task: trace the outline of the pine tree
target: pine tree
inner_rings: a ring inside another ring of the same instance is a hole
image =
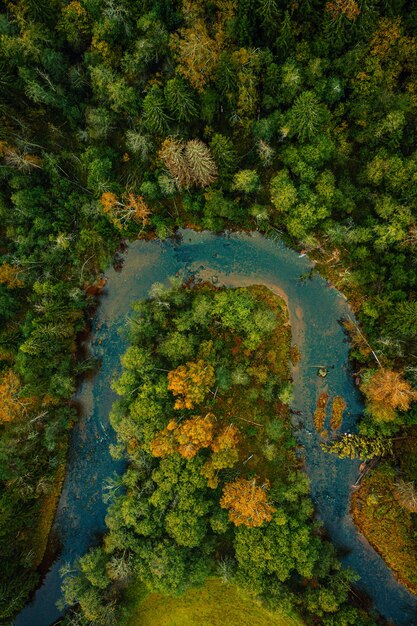
[[[236,170],[237,164],[237,154],[231,139],[221,134],[215,133],[210,143],[210,147],[221,177],[225,178],[231,175]]]
[[[159,151],[158,155],[165,165],[171,176],[175,181],[178,188],[184,188],[188,189],[191,183],[191,173],[184,152],[184,142],[170,138],[167,138],[163,143]]]
[[[192,178],[198,186],[205,187],[211,184],[217,177],[217,168],[209,150],[208,146],[198,139],[195,139],[187,142],[185,149],[185,154]]]
[[[310,140],[317,135],[326,117],[326,110],[319,101],[315,93],[311,91],[305,91],[299,95],[290,111],[290,118],[293,129],[301,141],[305,141]]]
[[[163,95],[161,91],[158,87],[153,87],[151,91],[145,96],[143,103],[143,114],[142,119],[144,127],[152,133],[161,134],[168,129],[169,121],[170,119],[165,110],[165,103]]]
[[[387,327],[390,332],[397,336],[403,336],[412,339],[417,337],[417,301],[408,301],[404,302],[401,302],[395,305],[395,310],[387,317]]]
[[[187,122],[196,117],[197,113],[197,109],[195,100],[191,91],[182,78],[175,78],[167,81],[165,88],[165,97],[172,116],[179,121]]]

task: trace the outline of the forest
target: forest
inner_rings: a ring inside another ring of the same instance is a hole
[[[212,230],[258,230],[308,254],[319,271],[347,296],[361,326],[346,322],[354,373],[366,404],[356,437],[341,436],[322,445],[340,456],[382,460],[364,480],[365,493],[352,503],[356,523],[408,588],[416,585],[417,435],[417,323],[416,218],[417,170],[417,8],[411,0],[42,0],[2,0],[0,7],[0,455],[0,620],[6,624],[24,605],[37,583],[65,470],[69,433],[78,416],[71,399],[81,377],[98,365],[79,350],[81,334],[87,332],[106,269],[111,264],[122,241],[140,237],[165,239],[182,226]],[[221,536],[207,521],[219,502],[195,471],[195,498],[201,497],[202,515],[192,526],[193,542],[207,535],[207,555],[189,545],[174,551],[177,559],[195,559],[195,568],[187,568],[188,576],[203,577]],[[195,470],[204,451],[186,463],[178,452],[158,462],[170,472],[187,472],[187,463]],[[177,348],[188,362],[196,349],[178,336],[159,358],[166,364]],[[261,566],[245,563],[245,571],[254,570],[252,583],[262,594],[265,583]],[[324,610],[306,594],[296,594],[304,613]],[[135,463],[126,480],[155,480]],[[243,527],[225,531],[231,543],[247,532]],[[154,424],[135,436],[149,446]],[[313,576],[314,558],[308,573],[289,565],[295,576]],[[151,346],[154,320],[140,340]],[[401,536],[401,542],[387,543],[386,517],[390,518],[389,536]],[[90,594],[107,596],[103,578]],[[416,557],[403,571],[403,550]],[[276,579],[276,596],[292,594]],[[167,520],[159,531],[175,541]],[[319,539],[312,533],[307,542],[313,552]],[[274,525],[259,529],[259,541]],[[220,506],[218,523],[224,524],[225,511]],[[92,557],[103,563],[106,556],[99,552]],[[299,499],[308,504],[308,487]],[[78,599],[79,590],[68,591],[70,597]],[[121,418],[112,416],[118,433]],[[326,567],[335,566],[330,555]]]

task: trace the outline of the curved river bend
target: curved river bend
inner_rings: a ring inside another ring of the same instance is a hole
[[[127,339],[120,332],[133,301],[146,297],[153,282],[163,282],[178,272],[208,278],[230,286],[263,284],[286,297],[289,306],[293,342],[299,346],[302,358],[293,372],[295,398],[292,408],[302,414],[294,422],[297,438],[305,449],[306,468],[311,482],[311,492],[317,514],[323,521],[333,542],[347,554],[343,559],[344,564],[352,567],[362,577],[357,585],[368,594],[381,614],[399,626],[417,624],[417,598],[408,592],[397,582],[384,562],[357,531],[349,515],[350,488],[357,475],[358,462],[338,459],[323,452],[319,446],[320,438],[315,432],[312,417],[319,392],[326,391],[330,396],[341,395],[347,401],[343,430],[353,430],[362,407],[348,368],[348,345],[339,320],[351,312],[343,296],[317,275],[308,281],[301,278],[313,267],[307,257],[303,258],[280,242],[272,242],[257,234],[216,235],[182,230],[182,242],[136,241],[129,246],[122,274],[109,270],[107,288],[101,300],[91,337],[91,354],[101,359],[102,365],[96,376],[82,384],[77,397],[83,408],[83,415],[73,431],[66,478],[53,529],[62,544],[61,554],[54,563],[34,597],[16,619],[15,626],[50,626],[61,614],[54,604],[61,597],[59,569],[66,563],[71,563],[98,540],[105,527],[106,506],[102,499],[106,481],[113,473],[122,471],[124,465],[111,459],[108,448],[115,436],[108,422],[108,414],[116,395],[110,389],[111,378],[120,371],[120,357],[127,347]],[[318,379],[316,364],[330,367],[327,379]]]

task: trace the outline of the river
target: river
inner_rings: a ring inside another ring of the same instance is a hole
[[[348,405],[344,415],[343,430],[352,431],[363,408],[348,365],[348,343],[339,319],[352,314],[344,297],[320,276],[306,277],[312,266],[307,257],[302,257],[279,241],[267,240],[258,233],[222,235],[181,230],[179,239],[164,241],[136,241],[129,246],[122,272],[108,271],[108,281],[95,318],[89,346],[92,356],[101,359],[101,367],[93,378],[83,381],[76,398],[82,407],[82,416],[72,432],[67,472],[52,532],[59,538],[61,550],[31,602],[25,607],[14,622],[15,626],[49,626],[63,614],[54,604],[61,596],[61,578],[59,572],[63,565],[70,565],[92,545],[98,542],[105,528],[106,505],[103,501],[108,478],[123,470],[123,463],[112,460],[108,447],[116,438],[107,420],[115,396],[110,387],[111,380],[120,373],[120,357],[127,348],[127,334],[123,331],[132,302],[146,297],[153,282],[162,282],[179,272],[186,277],[193,275],[231,286],[263,284],[287,298],[292,329],[292,342],[300,348],[301,360],[293,370],[294,388],[294,408],[293,424],[298,441],[304,448],[305,465],[311,482],[311,493],[317,515],[323,522],[333,542],[344,553],[343,563],[353,568],[361,577],[356,586],[368,594],[381,614],[398,626],[417,626],[417,598],[398,583],[385,563],[356,529],[349,514],[350,492],[358,472],[358,462],[340,459],[324,453],[320,447],[320,438],[315,432],[312,418],[319,393],[325,391],[331,396],[343,396]],[[329,367],[327,378],[318,378],[316,364]]]

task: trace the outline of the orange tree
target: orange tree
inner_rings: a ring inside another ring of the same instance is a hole
[[[417,392],[413,390],[412,386],[403,377],[401,372],[383,369],[379,369],[373,374],[363,383],[362,388],[369,402],[368,408],[374,417],[380,421],[389,421],[395,419],[397,410],[406,411],[410,408],[411,403],[417,399]]]
[[[248,480],[239,477],[235,482],[226,484],[223,491],[223,495],[220,501],[221,508],[229,509],[229,519],[237,526],[244,525],[248,527],[257,527],[272,519],[272,515],[276,509],[267,502],[267,492],[269,488],[269,481],[266,480],[260,487],[256,483],[256,479]]]
[[[29,407],[33,405],[33,399],[20,397],[21,387],[19,378],[12,370],[8,370],[0,377],[0,423],[5,423],[14,421],[22,416]]]
[[[184,365],[181,365],[168,373],[168,388],[175,396],[179,396],[175,402],[174,408],[179,409],[191,409],[197,404],[201,403],[204,399],[210,387],[215,381],[214,369],[212,365],[201,359],[195,362],[188,362]]]

